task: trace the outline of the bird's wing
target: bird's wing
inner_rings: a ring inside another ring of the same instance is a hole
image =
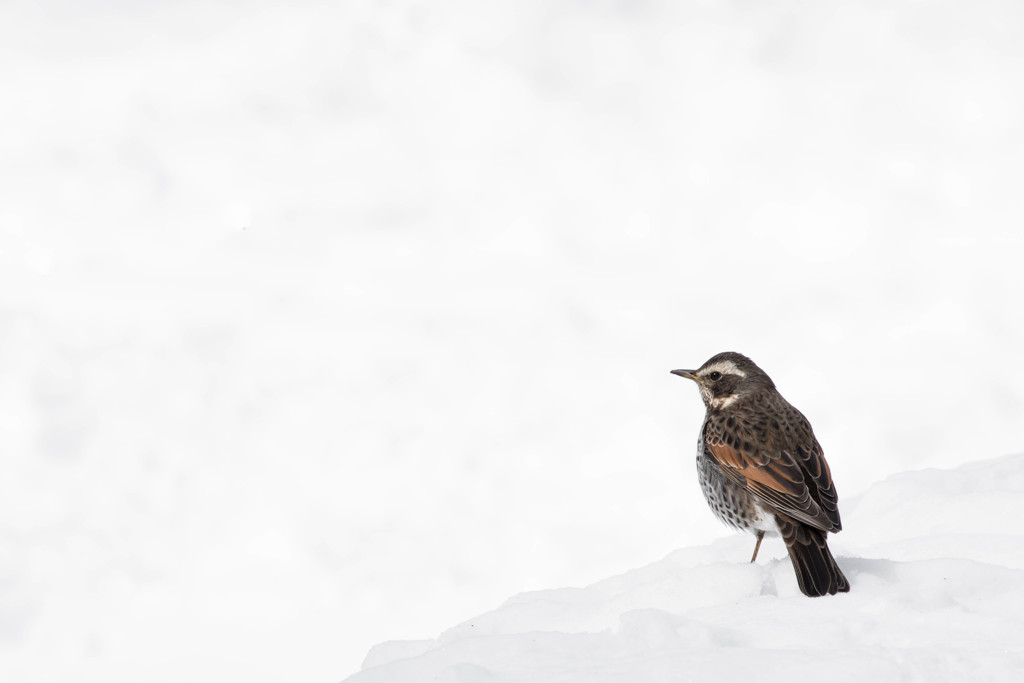
[[[810,493],[834,527],[833,531],[841,531],[841,522],[838,510],[838,497],[824,453],[814,434],[809,422],[798,410],[786,403],[780,418],[782,429],[792,435],[794,458],[805,474]]]
[[[756,447],[754,440],[739,423],[719,416],[710,416],[705,424],[704,441],[707,454],[716,462],[727,477],[743,487],[757,499],[778,511],[812,526],[827,531],[838,531],[840,527],[835,490],[820,448],[811,434],[811,446],[795,448],[796,454],[787,449],[774,450]]]
[[[838,498],[828,465],[824,457],[821,447],[812,433],[809,446],[797,446],[795,459],[810,479],[808,483],[810,492],[832,524],[832,531],[841,531],[841,521],[838,509]]]

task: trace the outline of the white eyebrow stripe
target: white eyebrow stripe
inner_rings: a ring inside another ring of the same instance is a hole
[[[704,376],[716,371],[722,374],[733,374],[745,378],[747,373],[739,369],[733,361],[719,361],[705,368],[701,374]]]

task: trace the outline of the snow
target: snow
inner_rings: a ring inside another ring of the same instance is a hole
[[[425,639],[524,590],[590,585],[685,548],[737,541],[709,514],[694,481],[693,450],[704,408],[692,385],[667,373],[730,349],[750,355],[813,423],[835,476],[847,529],[835,540],[841,558],[929,559],[931,542],[878,533],[876,555],[853,547],[855,497],[889,475],[1022,451],[1024,401],[1021,164],[1024,157],[1021,10],[1018,2],[665,2],[211,0],[185,3],[126,0],[7,0],[0,13],[0,681],[334,681],[354,672],[375,642]],[[1012,567],[1005,548],[951,519],[947,540],[976,559]]]
[[[795,671],[814,671],[831,681],[964,680],[1017,681],[1024,670],[1024,539],[1017,517],[1024,506],[1024,454],[975,463],[955,469],[906,472],[882,481],[848,502],[843,516],[848,528],[829,542],[852,584],[851,593],[811,600],[800,594],[780,540],[769,541],[762,551],[776,550],[776,557],[753,564],[743,561],[753,539],[743,533],[708,545],[676,550],[662,560],[585,587],[537,591],[516,595],[497,608],[444,631],[436,640],[384,642],[369,651],[360,673],[345,680],[349,683],[424,681],[478,682],[493,681],[569,682],[792,680]]]

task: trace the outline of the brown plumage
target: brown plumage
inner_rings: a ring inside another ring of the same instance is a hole
[[[757,542],[752,563],[765,533],[783,537],[802,592],[810,597],[849,591],[849,584],[830,552],[826,541],[827,533],[841,531],[837,494],[821,448],[807,419],[778,393],[772,380],[753,361],[738,353],[728,352],[715,355],[697,370],[674,370],[673,373],[696,381],[707,409],[698,444],[697,463],[700,486],[713,512],[726,524],[756,534]]]

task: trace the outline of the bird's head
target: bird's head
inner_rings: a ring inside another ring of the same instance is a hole
[[[696,381],[704,403],[709,410],[725,408],[745,398],[766,390],[774,390],[775,386],[769,376],[747,357],[735,352],[723,352],[712,357],[696,370],[672,370],[671,373]]]

